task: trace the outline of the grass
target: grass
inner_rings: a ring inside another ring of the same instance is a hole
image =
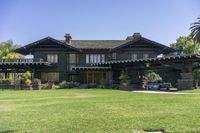
[[[186,90],[180,90],[180,92],[184,92],[195,93],[200,93],[200,88],[196,89],[192,89]]]
[[[132,133],[138,130],[150,130],[163,129],[168,132],[200,132],[200,95],[196,94],[190,95],[151,94],[128,92],[115,90],[85,89],[74,89],[72,90],[53,90],[31,91],[0,91],[0,132],[54,132],[65,132],[83,133],[87,132],[94,133]]]

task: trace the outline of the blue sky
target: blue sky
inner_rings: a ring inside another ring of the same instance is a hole
[[[190,32],[189,28],[191,23],[197,21],[197,17],[200,17],[200,0],[0,0],[0,42],[11,39],[16,43],[24,45],[48,36],[58,39],[64,39],[64,33],[71,33],[73,39],[77,40],[84,39],[82,40],[106,39],[110,40],[117,39],[125,39],[128,35],[132,35],[135,32],[140,32],[143,36],[166,45],[175,42],[178,37],[188,35]]]

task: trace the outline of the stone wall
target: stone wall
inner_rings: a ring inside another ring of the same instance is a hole
[[[194,84],[193,73],[181,73],[181,75],[182,79],[178,79],[178,89],[182,90],[186,89],[190,89],[194,88]]]

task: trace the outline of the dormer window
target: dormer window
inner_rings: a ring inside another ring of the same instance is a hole
[[[48,54],[47,57],[47,61],[50,63],[58,63],[58,55],[56,54]]]

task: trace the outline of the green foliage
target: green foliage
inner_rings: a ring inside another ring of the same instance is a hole
[[[175,41],[177,42],[172,44],[169,46],[175,49],[180,53],[191,54],[195,54],[200,53],[200,43],[196,42],[192,37],[192,35],[190,35],[186,37],[180,37]]]
[[[7,79],[0,79],[0,84],[10,84],[14,81],[10,78],[5,78]]]
[[[74,88],[79,86],[80,84],[80,83],[72,81],[68,82],[67,81],[63,81],[59,84],[59,88],[64,89]]]
[[[114,89],[119,89],[119,85],[117,84],[111,84],[109,87],[109,88]]]
[[[191,28],[190,26],[192,36],[194,39],[195,40],[199,43],[200,43],[200,17],[196,18],[198,19],[198,22],[195,22],[191,24]]]
[[[5,42],[1,42],[0,45],[0,59],[6,59],[19,58],[23,58],[23,55],[13,52],[15,49],[19,47],[19,45],[14,44],[13,41],[9,40]]]
[[[41,84],[41,80],[36,78],[33,79],[33,84]]]
[[[23,84],[27,85],[31,85],[32,84],[31,77],[31,73],[32,72],[28,71],[27,72],[20,75],[19,74],[19,79],[21,79]]]
[[[24,84],[30,86],[32,83],[33,82],[29,79],[26,79],[24,83],[26,83]]]
[[[121,71],[121,73],[119,77],[120,83],[122,85],[127,86],[129,83],[129,76],[123,71]]]
[[[101,88],[103,89],[108,88],[108,84],[106,80],[105,79],[101,79],[100,82],[100,84],[96,87]]]
[[[200,82],[200,69],[196,69],[193,71],[194,77],[194,79],[199,81],[197,82]]]
[[[32,87],[35,89],[41,89],[42,85],[41,87],[41,80],[36,78],[34,79],[33,79],[32,83]]]
[[[147,71],[146,73],[145,71],[144,77],[145,75],[145,79],[149,82],[156,82],[162,80],[162,79],[159,74],[156,73],[152,71]]]
[[[50,81],[46,83],[41,85],[41,89],[56,89],[57,86],[55,86],[54,82],[50,82]]]

